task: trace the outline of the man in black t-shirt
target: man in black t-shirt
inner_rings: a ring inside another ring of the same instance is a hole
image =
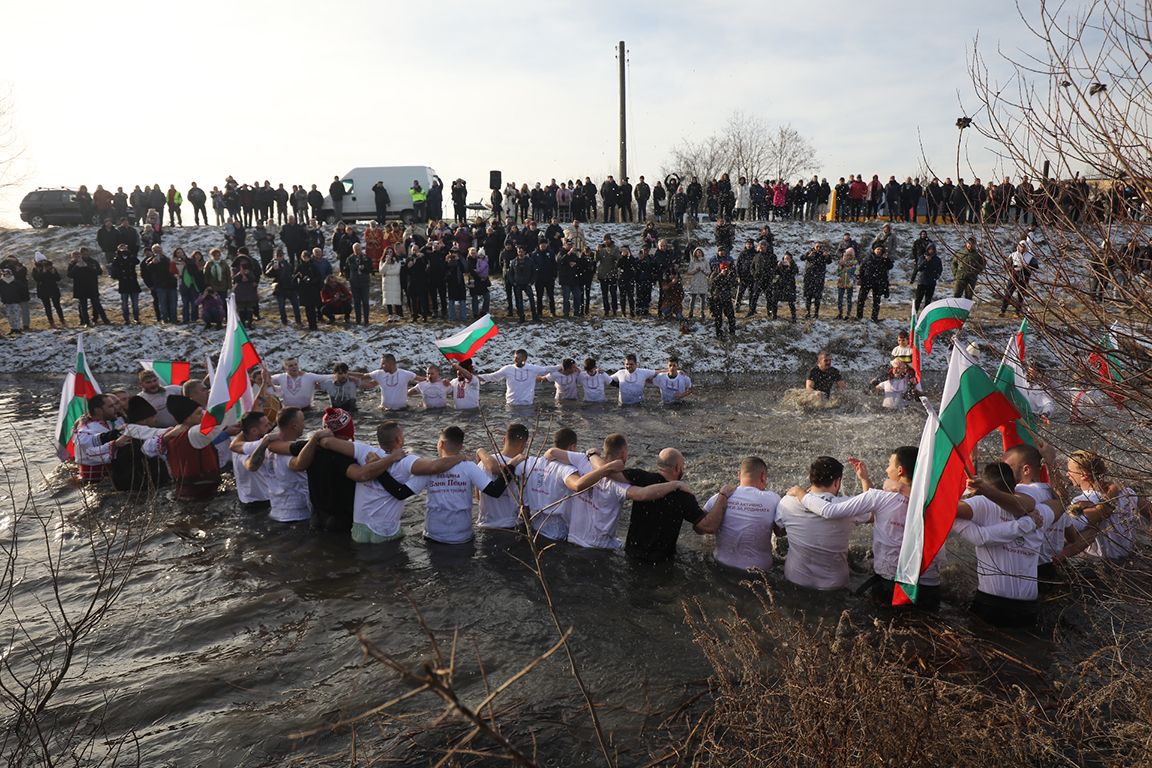
[[[726,506],[726,498],[735,488],[727,485],[710,513],[702,510],[695,496],[684,491],[676,491],[653,501],[633,501],[630,522],[625,545],[626,554],[650,563],[664,562],[674,557],[682,522],[688,520],[697,534],[713,533],[720,527]],[[635,468],[622,470],[627,482],[640,487],[680,480],[684,472],[685,463],[683,455],[676,449],[666,448],[659,453],[656,474]]]
[[[829,350],[822,350],[818,353],[817,364],[809,373],[805,389],[823,392],[827,396],[831,396],[831,391],[835,386],[841,390],[845,389],[845,384],[838,369],[831,365],[831,356]]]
[[[356,482],[347,477],[346,471],[349,466],[358,465],[355,458],[320,446],[316,441],[297,441],[290,447],[299,471],[306,471],[312,508],[310,526],[312,530],[328,532],[348,532],[352,529]],[[350,415],[341,409],[328,407],[323,416],[324,428],[332,431],[332,439],[354,441],[354,425]]]

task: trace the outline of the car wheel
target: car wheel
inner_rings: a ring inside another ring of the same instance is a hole
[[[92,214],[90,218],[90,223],[94,226],[102,226],[104,219],[102,215],[98,212]]]
[[[327,214],[324,220],[326,224],[330,225],[334,225],[338,222],[334,212]]]
[[[47,228],[48,224],[44,216],[39,214],[31,216],[30,225],[35,229],[43,229]]]
[[[413,210],[407,209],[401,212],[401,218],[404,224],[411,225],[415,223],[415,216]]]

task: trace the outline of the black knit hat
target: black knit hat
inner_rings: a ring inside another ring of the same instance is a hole
[[[140,423],[156,415],[156,411],[152,405],[145,399],[139,396],[133,396],[129,401],[125,416],[126,422],[130,424]]]
[[[200,407],[195,401],[183,395],[168,395],[167,402],[168,411],[178,424],[181,424]]]

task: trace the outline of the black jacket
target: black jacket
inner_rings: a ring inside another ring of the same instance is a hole
[[[81,257],[80,259],[74,260],[70,263],[67,269],[67,276],[73,280],[73,297],[79,299],[88,299],[99,296],[99,275],[104,272],[97,261],[89,257]]]

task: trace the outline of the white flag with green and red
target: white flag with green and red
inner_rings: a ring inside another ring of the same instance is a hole
[[[190,379],[190,363],[185,361],[147,360],[139,359],[136,361],[146,370],[153,371],[165,386],[173,385],[177,387]]]
[[[921,439],[911,488],[902,546],[897,569],[893,605],[915,603],[920,576],[932,562],[943,545],[955,519],[957,503],[965,490],[967,477],[975,472],[970,457],[973,449],[981,439],[1002,424],[1019,417],[1019,412],[958,344],[953,347],[938,418],[923,397],[929,415]]]
[[[1024,371],[1023,362],[1025,358],[1027,331],[1027,318],[1021,324],[1018,330],[1009,340],[1003,357],[995,376],[994,383],[1021,414],[1020,419],[1000,426],[1004,450],[1023,442],[1035,446],[1036,419],[1026,392],[1029,387]]]
[[[202,433],[207,434],[215,427],[238,418],[238,411],[251,410],[253,404],[248,371],[254,366],[261,364],[260,358],[238,318],[234,294],[228,297],[227,324],[223,343],[216,368],[212,376],[207,406],[204,410],[200,428]]]
[[[932,349],[933,341],[939,334],[949,330],[961,328],[971,312],[974,302],[968,299],[958,298],[948,298],[936,301],[922,308],[916,321],[913,334],[917,342],[914,346],[918,351],[922,345],[924,356],[930,355]]]
[[[490,315],[486,314],[463,330],[447,338],[436,340],[436,344],[440,350],[448,359],[458,361],[470,358],[490,339],[498,334],[498,330]]]
[[[102,393],[88,367],[83,344],[83,333],[77,335],[77,357],[74,369],[67,374],[63,387],[56,425],[54,444],[59,458],[64,461],[74,458],[73,432],[76,424],[88,411],[88,398]]]

